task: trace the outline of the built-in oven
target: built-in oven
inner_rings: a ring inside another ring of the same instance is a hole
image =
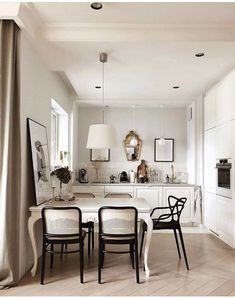
[[[217,175],[217,179],[216,194],[222,196],[230,198],[232,198],[232,184],[231,186],[232,178],[232,166],[231,159],[217,159],[216,162]]]

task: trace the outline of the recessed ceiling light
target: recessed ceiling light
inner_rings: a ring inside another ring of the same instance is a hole
[[[100,89],[102,87],[100,86],[95,86],[96,89]]]
[[[91,8],[95,10],[100,10],[102,7],[102,3],[98,2],[94,2],[90,4]]]
[[[205,53],[201,52],[197,53],[194,55],[197,57],[201,57],[205,55]]]
[[[173,89],[179,89],[179,86],[173,86]]]

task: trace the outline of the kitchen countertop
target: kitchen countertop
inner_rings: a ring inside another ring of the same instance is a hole
[[[118,183],[101,182],[99,183],[81,183],[77,182],[72,185],[74,186],[91,186],[89,185],[96,186],[108,185],[113,186],[145,186],[152,187],[150,186],[163,187],[196,187],[197,185],[185,183],[167,183],[161,182],[143,183],[122,183],[124,182]]]

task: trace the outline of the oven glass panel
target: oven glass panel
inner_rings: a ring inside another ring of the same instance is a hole
[[[230,169],[218,169],[218,187],[229,189],[230,189]]]

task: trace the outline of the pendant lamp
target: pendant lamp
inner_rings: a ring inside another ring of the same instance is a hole
[[[163,112],[162,110],[161,115],[162,120],[161,118],[161,123],[162,129],[161,127],[162,131],[162,134],[159,140],[159,144],[162,145],[166,144],[165,143],[164,132],[164,117]],[[160,105],[161,111],[164,107],[164,105]]]
[[[130,145],[134,147],[137,146],[138,142],[136,137],[134,135],[130,141]],[[135,105],[132,105],[132,109],[134,111],[132,111],[133,113],[132,118],[134,131],[135,129]]]
[[[104,108],[105,110],[104,101],[104,63],[106,63],[108,59],[108,57],[107,53],[101,53],[100,56],[100,61],[103,65],[102,70],[102,110],[103,122],[100,124],[96,124],[90,125],[88,135],[87,143],[86,148],[91,149],[108,149],[112,148],[116,146],[116,133],[114,128],[112,125],[104,123]]]

